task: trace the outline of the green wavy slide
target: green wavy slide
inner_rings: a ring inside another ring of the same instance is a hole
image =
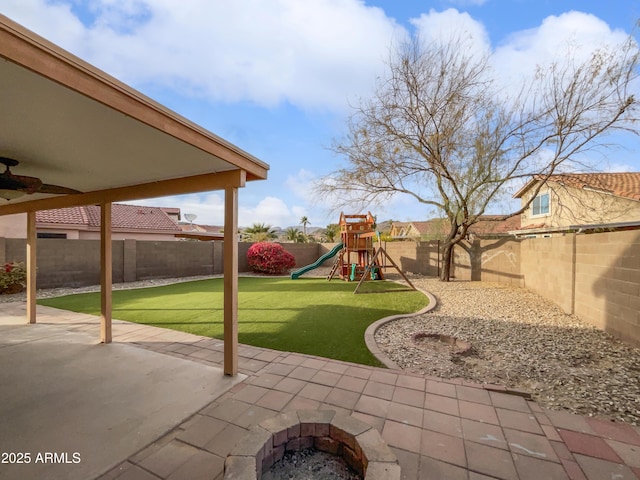
[[[298,279],[302,275],[314,269],[319,267],[323,262],[335,256],[343,247],[343,243],[339,243],[328,252],[318,258],[318,260],[311,264],[303,267],[291,273],[291,279]]]

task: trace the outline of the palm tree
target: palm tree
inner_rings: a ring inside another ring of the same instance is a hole
[[[309,221],[307,216],[302,216],[300,220],[301,225],[302,223],[303,228],[303,232],[306,238],[307,233],[306,228],[310,221]]]
[[[329,224],[325,229],[324,236],[326,241],[332,243],[336,241],[336,237],[338,236],[339,232],[339,225],[337,224]]]
[[[268,241],[275,239],[277,236],[276,231],[272,229],[271,225],[267,225],[263,223],[255,223],[250,227],[249,227],[244,230],[244,234],[248,235],[248,239],[253,242]]]
[[[304,243],[304,238],[305,240],[303,233],[298,229],[294,227],[290,227],[286,229],[285,234],[285,238],[289,241],[297,243]]]

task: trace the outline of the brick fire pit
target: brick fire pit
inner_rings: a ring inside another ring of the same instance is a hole
[[[278,415],[251,427],[249,432],[233,449],[225,461],[224,480],[241,479],[260,479],[263,472],[268,470],[273,464],[283,458],[285,452],[314,448],[343,458],[345,462],[366,480],[400,480],[400,467],[395,456],[381,437],[378,431],[369,425],[351,416],[337,415],[335,411],[321,410],[299,410]]]

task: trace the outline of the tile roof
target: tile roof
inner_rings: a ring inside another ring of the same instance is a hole
[[[592,173],[560,174],[552,175],[548,181],[553,182],[580,189],[591,189],[634,200],[640,201],[640,172],[625,172],[623,173]],[[520,198],[541,177],[537,177],[529,182],[514,195],[514,198]]]
[[[508,233],[508,232],[520,229],[521,223],[521,216],[517,215],[504,220],[498,220],[496,219],[503,217],[499,215],[485,215],[480,217],[481,220],[469,228],[469,232],[472,233],[485,235],[490,234],[495,234]]]
[[[480,221],[470,227],[468,232],[478,235],[501,234],[520,229],[521,219],[519,215],[514,216],[504,220],[496,220],[503,215],[484,215],[480,217]],[[402,227],[412,225],[422,235],[445,236],[449,233],[449,221],[445,219],[433,219],[426,221],[404,222],[394,222],[393,225]]]
[[[215,233],[222,233],[224,227],[220,226],[207,225],[197,224],[192,224],[188,223],[180,222],[178,227],[184,232],[192,232]]]
[[[447,220],[441,219],[433,219],[426,221],[420,221],[410,222],[418,232],[422,235],[437,235],[444,234],[448,233],[449,223]]]
[[[179,232],[180,228],[162,208],[120,204],[112,204],[112,229],[147,230]],[[65,208],[41,211],[36,212],[36,223],[53,223],[63,225],[84,225],[88,228],[98,228],[100,224],[100,207],[95,205]]]
[[[36,223],[48,223],[72,225],[88,225],[88,218],[84,207],[71,207],[67,208],[64,208],[52,210],[36,211]]]

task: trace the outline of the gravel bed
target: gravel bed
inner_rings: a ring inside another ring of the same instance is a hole
[[[113,283],[112,290],[121,290],[159,286],[190,281],[221,277],[221,275],[207,276],[195,276],[176,278],[154,279],[123,283]],[[77,287],[73,288],[71,287],[44,289],[37,290],[36,295],[36,299],[49,298],[73,294],[95,292],[100,292],[100,285],[91,285],[93,286]],[[26,301],[26,292],[8,295],[0,295],[0,303],[17,302]]]
[[[480,383],[493,383],[530,391],[538,403],[547,408],[628,422],[640,426],[640,348],[634,348],[587,324],[574,315],[567,315],[553,303],[526,289],[488,282],[440,282],[435,279],[411,278],[415,285],[434,294],[439,304],[434,311],[415,317],[394,321],[383,326],[376,332],[375,339],[380,349],[404,370],[445,378],[461,378]],[[447,335],[472,343],[471,355],[465,356],[452,354],[448,348],[430,348],[429,342],[413,342],[411,336],[419,332]]]

